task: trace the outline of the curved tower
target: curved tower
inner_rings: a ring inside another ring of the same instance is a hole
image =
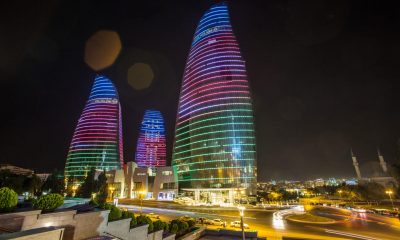
[[[164,121],[163,117],[160,111],[156,110],[146,110],[141,125],[137,146],[135,159],[139,167],[149,167],[155,170],[155,167],[161,167],[166,166],[166,143]]]
[[[92,168],[100,170],[109,170],[122,168],[123,162],[123,152],[121,114],[121,109],[116,89],[111,80],[101,75],[97,75],[92,88],[91,93],[79,120],[73,136],[67,157],[65,169],[65,176],[66,180],[72,178],[74,182],[78,183],[83,181],[88,171]]]
[[[212,6],[202,17],[195,32],[185,69],[180,95],[176,124],[173,154],[173,167],[178,176],[180,188],[195,189],[209,189],[216,188],[229,190],[240,188],[242,193],[246,190],[246,194],[255,194],[256,177],[256,152],[252,104],[246,72],[245,63],[241,56],[240,50],[231,26],[226,3],[221,3]],[[209,193],[210,198],[216,195]]]

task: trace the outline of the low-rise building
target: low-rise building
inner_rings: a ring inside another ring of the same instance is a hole
[[[0,164],[0,171],[5,170],[7,170],[14,174],[21,175],[25,175],[29,176],[34,174],[34,172],[33,170],[19,167],[9,164]]]
[[[178,195],[178,183],[176,173],[175,175],[172,167],[157,167],[155,172],[150,168],[146,168],[138,167],[136,163],[132,162],[128,162],[124,169],[107,171],[106,175],[109,186],[109,195],[116,198],[139,198],[161,200],[172,200]]]

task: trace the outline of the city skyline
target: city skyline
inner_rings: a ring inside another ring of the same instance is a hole
[[[255,116],[258,151],[258,171],[260,180],[292,178],[296,179],[335,176],[355,176],[349,153],[351,146],[358,157],[360,165],[376,162],[377,145],[389,165],[398,162],[396,155],[400,116],[397,110],[398,97],[396,93],[398,74],[396,30],[397,26],[393,20],[398,18],[390,4],[376,3],[372,6],[347,2],[332,3],[324,2],[299,4],[276,1],[266,3],[256,2],[249,4],[237,1],[229,3],[232,21],[246,64],[254,99]],[[74,129],[92,84],[91,80],[96,73],[82,61],[85,43],[97,30],[107,29],[116,31],[119,35],[123,48],[115,64],[101,71],[114,82],[120,94],[123,116],[126,161],[133,161],[136,146],[138,127],[144,110],[154,106],[165,114],[168,151],[167,163],[171,163],[173,136],[180,81],[196,24],[203,13],[214,1],[188,1],[181,4],[179,9],[168,3],[159,2],[134,4],[122,3],[113,5],[90,3],[81,3],[77,15],[70,14],[75,7],[72,3],[63,3],[62,7],[48,6],[51,16],[43,8],[33,17],[26,8],[9,17],[33,27],[23,29],[16,20],[5,33],[5,48],[0,61],[5,90],[3,103],[11,100],[12,104],[5,104],[4,114],[10,118],[3,118],[3,157],[1,161],[42,171],[51,171],[55,168],[62,169]],[[140,91],[133,89],[126,82],[126,73],[130,66],[138,62],[150,65],[155,75],[150,88]],[[42,24],[47,21],[51,21],[50,25]]]

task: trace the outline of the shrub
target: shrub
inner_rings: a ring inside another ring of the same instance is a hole
[[[117,220],[121,218],[122,217],[122,213],[121,210],[117,207],[113,205],[112,206],[111,204],[110,211],[108,218],[109,221]]]
[[[160,220],[156,220],[158,221],[153,222],[154,227],[154,231],[164,230],[166,225],[167,225],[166,223]]]
[[[137,220],[137,224],[146,224],[150,225],[148,227],[148,233],[153,232],[154,228],[154,226],[152,220],[148,217],[143,215],[139,215],[136,220]]]
[[[4,188],[0,188],[0,212],[3,212],[10,211],[17,205],[18,201],[18,197],[17,193],[13,190],[6,187],[2,187]]]
[[[89,202],[89,205],[98,207],[100,205],[93,199],[92,198]]]
[[[180,221],[178,225],[179,231],[182,235],[184,233],[188,230],[189,226],[188,223],[183,221]]]
[[[168,227],[170,227],[169,224],[168,224],[164,222],[164,232],[168,232],[170,228]]]
[[[106,203],[99,203],[98,206],[99,208],[107,210],[110,210],[110,212],[108,216],[108,220],[111,221],[117,220],[121,218],[122,216],[122,212],[119,208],[112,204]]]
[[[123,211],[122,214],[122,218],[131,218],[130,225],[131,228],[135,227],[137,225],[137,221],[133,212],[125,211]]]
[[[175,223],[173,224],[171,224],[170,231],[172,233],[177,234],[179,228],[177,224]]]
[[[187,221],[189,229],[190,228],[191,228],[195,226],[196,222],[192,219],[191,219]]]
[[[37,199],[33,200],[33,207],[37,209],[40,209],[44,211],[53,211],[64,203],[64,198],[62,195],[55,193],[51,193],[53,194],[44,195],[42,196]]]

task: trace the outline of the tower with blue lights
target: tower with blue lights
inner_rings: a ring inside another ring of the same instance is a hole
[[[256,144],[252,103],[246,69],[237,41],[232,29],[226,3],[220,3],[214,5],[204,13],[196,29],[186,64],[180,95],[176,124],[172,163],[177,174],[180,188],[188,190],[193,189],[207,189],[208,199],[217,198],[221,201],[238,191],[250,195],[255,193],[257,175],[256,166]],[[198,190],[194,190],[196,198],[202,197]],[[222,197],[221,192],[226,189],[226,195]],[[219,189],[219,192],[212,189]]]
[[[164,120],[161,112],[157,110],[152,109],[150,110],[146,110],[141,124],[140,131],[137,144],[135,160],[139,167],[146,167],[151,168],[155,172],[156,167],[161,167],[166,166],[166,144],[165,131]]]
[[[65,168],[65,177],[67,182],[69,179],[78,184],[83,181],[86,176],[88,171],[92,168],[99,170],[110,170],[122,168],[123,163],[123,149],[122,132],[121,109],[117,91],[110,79],[102,75],[96,75],[94,82],[89,98],[79,119],[71,142],[67,157]]]

